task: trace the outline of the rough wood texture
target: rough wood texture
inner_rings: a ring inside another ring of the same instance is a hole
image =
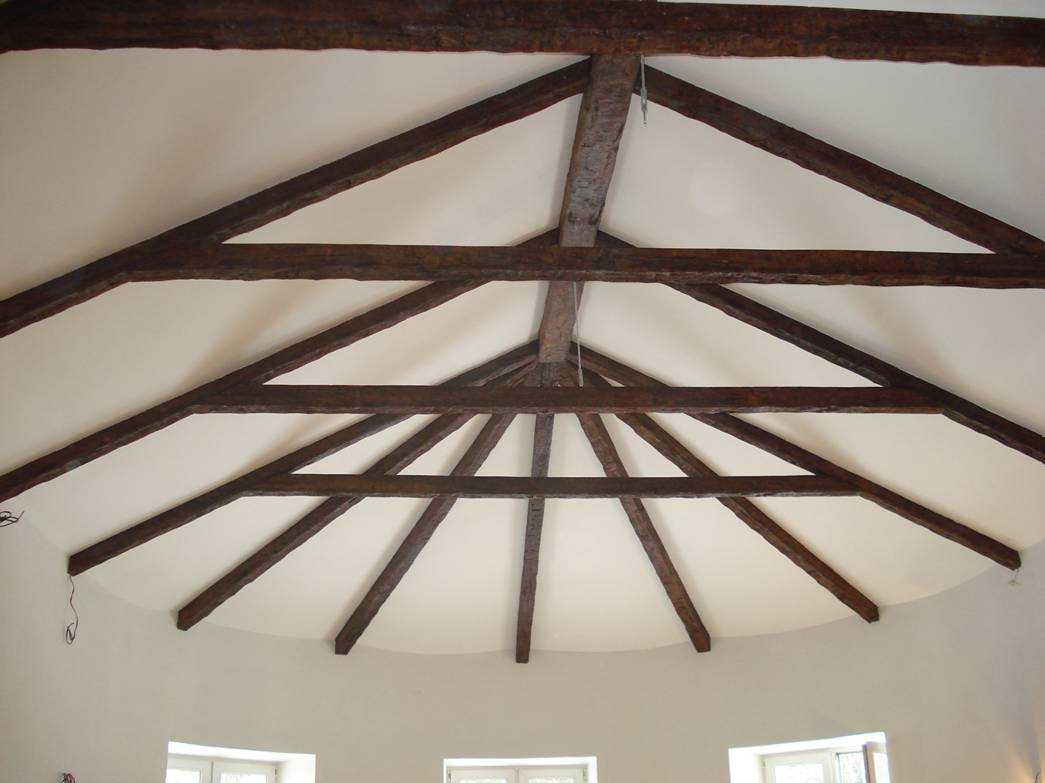
[[[638,57],[597,56],[592,59],[590,80],[580,107],[560,214],[560,245],[566,247],[592,247],[595,243],[599,223],[614,170],[620,141],[630,107],[632,91],[638,71]],[[571,338],[583,289],[583,284],[552,282],[548,287],[543,315],[539,329],[539,361],[551,363],[563,361]]]
[[[267,385],[242,387],[212,395],[194,409],[198,412],[240,413],[358,413],[413,414],[450,412],[539,414],[546,413],[623,413],[651,411],[685,413],[750,412],[938,413],[941,407],[909,389],[864,387],[719,387],[537,388],[495,389],[406,386]]]
[[[669,599],[697,652],[708,652],[711,646],[710,636],[677,570],[644,505],[637,496],[620,496],[620,502]],[[627,473],[623,463],[601,418],[597,415],[579,415],[579,420],[586,436],[607,477],[622,479],[627,479]]]
[[[878,608],[874,603],[751,501],[745,498],[718,498],[720,503],[820,584],[826,588],[867,622],[876,622],[879,618]],[[689,476],[713,478],[718,475],[648,415],[641,414],[626,414],[619,417],[626,425]],[[603,380],[591,372],[591,381],[596,383]]]
[[[1020,556],[1016,550],[971,528],[921,505],[738,417],[727,414],[691,414],[692,418],[736,437],[803,469],[820,475],[832,477],[852,487],[863,497],[939,535],[969,548],[1009,568],[1019,568]],[[665,386],[661,382],[629,366],[587,348],[582,348],[582,358],[585,369],[596,372],[622,384],[646,386]]]
[[[998,253],[1045,254],[1045,241],[846,151],[833,146],[739,104],[648,66],[646,76],[649,100],[707,124],[725,133],[856,190],[872,198],[916,216],[937,227]],[[1045,40],[1045,34],[1039,33],[1039,45]]]
[[[545,507],[545,498],[529,498],[527,505],[526,525],[524,536],[524,551],[520,587],[520,594],[517,618],[516,660],[519,664],[529,662],[539,563],[540,545]],[[554,415],[540,414],[535,417],[531,465],[531,478],[542,478],[548,475],[554,426]],[[539,363],[534,374],[533,383],[540,387],[553,386],[558,379],[559,364]]]
[[[1031,430],[983,408],[970,401],[904,371],[897,367],[731,290],[716,286],[674,286],[681,292],[750,325],[884,386],[912,389],[940,405],[945,416],[969,428],[1040,461],[1045,463],[1045,437]]]
[[[407,416],[373,416],[355,423],[229,481],[115,534],[71,556],[68,563],[68,574],[76,575],[164,534],[178,528],[247,494],[247,489],[262,479],[295,471],[334,453],[364,438],[402,422]],[[535,356],[536,343],[529,343],[444,382],[450,387],[485,383],[519,370],[527,371]],[[411,454],[410,440],[392,454]],[[444,424],[452,419],[462,424],[471,417],[467,415],[461,417],[443,417]],[[314,526],[323,513],[317,513],[308,529],[321,529]],[[425,428],[433,437],[440,430]]]
[[[272,379],[452,299],[477,287],[474,283],[433,283],[287,347],[259,360],[112,425],[24,465],[0,477],[0,500],[10,498],[38,484],[55,478],[73,469],[178,421],[193,413],[196,407],[217,393],[242,385],[256,385]]]
[[[1045,255],[831,250],[683,249],[563,247],[482,247],[308,244],[225,244],[202,248],[179,249],[154,256],[129,276],[134,281],[185,279],[255,280],[278,279],[577,281],[633,282],[681,284],[719,284],[736,283],[895,286],[958,286],[984,288],[1045,288]],[[562,361],[573,330],[574,304],[572,283],[552,283],[540,332],[545,345],[541,361]]]
[[[339,517],[365,498],[361,496],[328,498],[290,527],[207,588],[179,611],[177,621],[178,629],[187,630],[199,622],[248,584],[252,582]],[[390,452],[366,471],[364,475],[391,475],[399,472],[470,420],[470,415],[449,414],[437,418]],[[527,367],[509,374],[501,383],[513,383],[520,378],[519,373],[530,373]]]
[[[461,142],[537,112],[582,91],[587,83],[590,64],[585,61],[546,75],[290,179],[0,302],[0,337],[66,309],[134,278],[130,271],[156,254],[174,248],[218,243],[257,228],[348,189],[444,151]],[[174,4],[162,4],[173,9]]]
[[[290,0],[132,0],[70,0],[42,3],[31,0],[11,0],[3,10],[4,24],[0,26],[0,51],[64,47],[97,49],[127,47],[227,49],[315,49],[348,48],[385,50],[683,54],[753,57],[828,57],[922,62],[943,61],[966,65],[1045,65],[1045,23],[1038,19],[822,8],[694,3],[621,3],[596,0],[375,0],[366,3],[313,0],[306,4]]]
[[[457,496],[437,492],[430,496],[435,498],[428,506],[336,637],[335,653],[343,655],[349,652],[397,585],[455,504]],[[491,417],[453,470],[450,477],[438,477],[443,482],[463,482],[475,474],[500,440],[515,415],[508,414]],[[398,479],[410,481],[410,477],[394,477]],[[290,475],[290,479],[301,478]]]
[[[528,477],[478,477],[456,473],[451,476],[433,476],[419,475],[373,477],[362,475],[322,474],[295,474],[269,478],[252,486],[248,494],[260,496],[344,496],[399,497],[508,498],[527,499],[533,497],[576,499],[632,497],[698,498],[748,496],[804,497],[809,496],[845,496],[858,494],[848,483],[831,478],[818,476],[733,476],[713,478],[618,478],[560,477],[536,479]]]

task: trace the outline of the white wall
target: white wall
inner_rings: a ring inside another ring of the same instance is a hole
[[[443,757],[597,755],[602,781],[728,781],[727,748],[880,730],[887,732],[896,783],[1031,783],[1045,748],[1045,544],[1028,551],[1018,587],[1008,586],[1009,573],[997,568],[948,593],[885,611],[875,627],[852,620],[779,636],[718,640],[710,654],[696,655],[684,646],[622,654],[535,654],[529,666],[517,666],[509,653],[468,656],[413,656],[360,648],[347,657],[335,657],[327,644],[249,634],[206,625],[180,633],[169,614],[143,611],[92,588],[89,575],[79,579],[80,637],[74,647],[64,645],[65,595],[64,559],[26,522],[0,533],[0,781],[53,781],[58,771],[73,771],[79,783],[161,781],[168,738],[232,747],[316,753],[321,783],[388,779],[437,783]]]

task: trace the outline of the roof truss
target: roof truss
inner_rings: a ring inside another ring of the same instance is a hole
[[[0,478],[0,499],[6,499],[198,412],[363,412],[375,414],[71,555],[68,573],[76,575],[247,495],[310,495],[325,500],[193,599],[178,612],[178,628],[190,628],[366,497],[398,495],[433,499],[339,633],[334,648],[343,655],[351,649],[460,497],[520,497],[528,500],[515,658],[529,661],[545,497],[617,497],[696,650],[710,650],[710,636],[642,501],[641,497],[713,497],[869,623],[879,618],[875,604],[747,498],[768,495],[858,495],[1012,569],[1020,565],[1017,551],[731,414],[765,410],[939,413],[1044,463],[1043,436],[720,285],[733,282],[1045,288],[1045,244],[1039,238],[706,90],[648,67],[645,75],[650,99],[982,246],[994,254],[889,253],[856,251],[676,250],[639,249],[597,232],[642,53],[945,61],[973,65],[1045,65],[1045,20],[830,9],[677,3],[649,3],[381,0],[366,4],[253,0],[246,3],[10,1],[0,7],[0,51],[46,47],[332,48],[583,52],[595,55],[255,194],[0,302],[0,338],[126,282],[184,279],[388,279],[436,281],[21,466]],[[559,227],[513,248],[221,244],[228,239],[583,92]],[[658,282],[880,384],[881,388],[673,388],[586,347],[580,353],[587,380],[581,388],[565,370],[582,283],[589,280]],[[274,378],[470,291],[490,280],[551,280],[537,339],[434,387],[263,386]],[[646,412],[679,411],[811,472],[808,476],[717,476]],[[415,414],[442,414],[358,476],[294,473],[299,469]],[[607,478],[549,478],[555,413],[576,413]],[[600,415],[613,414],[684,472],[687,478],[630,478]],[[530,477],[474,476],[518,413],[536,413]],[[477,414],[491,416],[449,477],[395,475]]]

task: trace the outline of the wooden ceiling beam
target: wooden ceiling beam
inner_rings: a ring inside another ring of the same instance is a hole
[[[1020,556],[1016,550],[967,526],[923,506],[885,487],[844,468],[754,424],[729,414],[690,414],[695,420],[736,437],[798,467],[816,474],[836,479],[856,489],[859,495],[939,535],[962,545],[1011,569],[1019,568]],[[585,369],[601,374],[616,382],[628,385],[661,387],[666,385],[638,370],[586,347],[582,347],[582,359]]]
[[[186,631],[205,618],[222,604],[320,532],[331,523],[365,498],[365,496],[328,498],[199,594],[178,611],[177,627]],[[394,475],[436,446],[449,435],[471,420],[472,415],[448,414],[439,417],[408,438],[367,470],[364,475]],[[530,372],[529,366],[508,373],[495,382],[512,384]]]
[[[1045,66],[1045,20],[1026,18],[825,8],[698,3],[609,3],[602,0],[576,0],[534,3],[524,0],[375,0],[364,4],[317,0],[305,5],[291,0],[249,0],[217,3],[204,0],[84,0],[41,3],[30,0],[9,0],[1,14],[0,51],[52,48],[104,49],[130,47],[228,49],[350,49],[416,51],[552,52],[618,54],[682,54],[748,57],[817,57],[990,65]]]
[[[477,283],[435,283],[414,291],[273,353],[268,356],[102,429],[0,476],[0,501],[15,496],[40,483],[51,480],[86,463],[170,425],[192,414],[202,404],[219,393],[243,385],[254,387],[428,310],[476,288]]]
[[[691,118],[855,190],[871,198],[908,213],[968,241],[999,253],[1021,253],[1039,255],[1045,253],[1045,241],[856,155],[829,144],[737,103],[651,67],[646,68],[648,100]],[[1045,39],[1045,34],[1038,33],[1040,45]]]
[[[199,247],[223,242],[344,191],[441,152],[471,138],[533,114],[581,92],[588,82],[589,62],[583,61],[540,77],[526,83],[287,180],[54,279],[0,301],[0,338],[134,279],[136,268],[156,255],[175,248]],[[164,7],[177,11],[186,5],[162,3]],[[13,12],[18,4],[9,2],[0,8]],[[89,13],[104,16],[105,8],[97,7]],[[0,42],[5,34],[0,23]],[[68,4],[50,3],[53,8]],[[90,4],[76,3],[81,9]]]
[[[749,325],[886,387],[911,389],[939,405],[943,414],[958,423],[1041,462],[1045,462],[1045,437],[951,392],[911,374],[887,362],[729,289],[718,286],[673,286],[678,291]]]
[[[703,498],[739,496],[816,497],[850,496],[858,493],[851,485],[833,478],[818,476],[733,476],[713,478],[618,478],[562,477],[538,478],[505,476],[477,477],[467,474],[444,476],[417,475],[372,477],[361,475],[327,474],[291,474],[266,479],[252,486],[248,494],[260,496],[347,496],[437,498],[505,498],[526,499],[534,497],[574,499],[633,497],[668,498]]]
[[[179,528],[247,494],[248,488],[262,479],[295,471],[333,454],[362,439],[391,427],[407,419],[404,414],[368,417],[207,491],[106,538],[72,555],[68,562],[68,573],[74,576],[162,535]],[[527,372],[535,357],[536,342],[515,349],[446,381],[445,386],[481,385],[521,371]],[[448,426],[458,427],[470,419],[470,415],[444,417],[395,450],[372,470],[388,467],[388,473],[401,460],[413,455],[408,462],[420,455],[431,441],[425,438],[436,438]],[[322,514],[311,515],[311,523],[298,529],[318,531],[316,524]],[[286,539],[273,550],[286,551]]]
[[[388,598],[457,501],[457,496],[439,492],[420,496],[434,497],[338,634],[335,641],[335,652],[343,656],[350,651]],[[512,414],[491,416],[448,477],[437,477],[444,482],[463,482],[471,480],[493,450],[514,418]],[[382,478],[354,477],[370,481],[412,481],[412,477],[395,476]],[[372,493],[349,493],[353,495],[372,495]],[[288,476],[283,479],[296,479],[298,476]],[[342,494],[335,492],[328,495]]]
[[[751,501],[742,497],[722,497],[717,500],[754,531],[867,622],[876,622],[879,618],[878,606]],[[622,414],[618,418],[655,449],[690,477],[716,478],[717,474],[649,416],[644,414]],[[594,373],[585,375],[586,382],[606,382]]]
[[[414,414],[453,412],[541,414],[548,413],[626,413],[650,411],[684,413],[747,412],[938,413],[940,408],[915,391],[898,388],[858,387],[706,387],[520,388],[512,389],[450,388],[423,386],[264,385],[238,388],[215,394],[194,408],[197,413],[347,413]]]
[[[307,279],[470,281],[552,281],[540,332],[546,348],[542,356],[566,356],[564,347],[572,336],[574,307],[573,286],[568,281],[632,282],[701,285],[734,283],[891,286],[959,286],[981,288],[1045,288],[1045,255],[832,250],[677,249],[582,247],[516,247],[302,244],[224,244],[198,248],[182,248],[155,255],[128,277],[135,282],[193,279],[238,280]]]

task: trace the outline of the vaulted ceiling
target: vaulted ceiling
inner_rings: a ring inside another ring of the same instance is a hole
[[[7,297],[308,169],[580,60],[562,55],[148,51],[13,51],[0,55],[0,126],[4,175],[0,198],[0,296]],[[421,286],[417,282],[185,280],[127,284],[0,339],[4,383],[2,472]],[[1045,69],[825,60],[726,59],[650,57],[649,65],[710,89],[1038,236],[1045,234],[1045,163],[1038,131],[1045,121]],[[600,228],[641,247],[985,251],[929,224],[652,102],[646,125],[634,97]],[[237,237],[234,242],[512,245],[557,225],[580,103],[578,95]],[[745,284],[731,288],[1040,433],[1045,430],[1045,308],[1040,290]],[[363,417],[348,414],[209,414],[190,417],[3,502],[69,555]],[[1042,463],[940,415],[761,413],[741,417],[1019,551],[1044,538]],[[674,386],[875,386],[869,381],[660,284],[587,283],[580,307],[580,343]],[[685,630],[616,499],[550,500],[546,503],[532,645],[535,650],[638,649],[686,641]],[[515,498],[459,501],[361,638],[360,643],[404,651],[466,652],[514,647],[528,502]],[[711,637],[767,633],[824,623],[853,613],[716,499],[648,499],[643,502]],[[370,498],[339,518],[209,615],[206,621],[267,633],[330,639],[359,602],[428,502],[409,498]],[[492,282],[278,378],[280,384],[438,384],[537,335],[547,282]],[[991,560],[858,497],[775,497],[750,500],[882,610],[958,585],[992,565]],[[133,604],[175,611],[318,504],[311,497],[244,497],[83,574]],[[656,413],[652,418],[723,475],[801,475],[806,471],[684,415]],[[433,417],[418,416],[368,437],[300,472],[361,473]],[[600,476],[604,473],[574,416],[557,416],[548,469],[551,476]],[[529,476],[535,417],[517,416],[479,472],[479,476]],[[631,476],[679,476],[683,473],[613,416],[602,417]],[[447,474],[484,424],[480,416],[404,469],[403,474]],[[1041,15],[1033,3],[940,4],[932,10]]]

